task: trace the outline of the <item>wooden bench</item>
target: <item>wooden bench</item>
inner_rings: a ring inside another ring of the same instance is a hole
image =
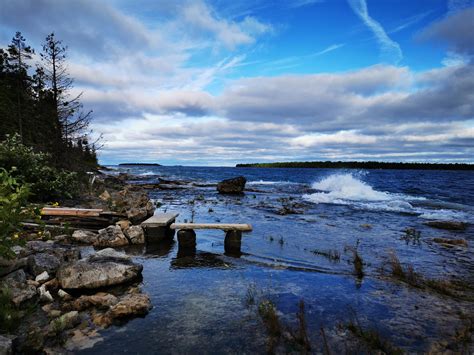
[[[172,239],[174,235],[174,229],[170,229],[170,225],[175,222],[176,218],[179,214],[177,213],[160,213],[153,216],[141,223],[141,225],[144,231],[147,242],[152,242],[159,241],[165,239]]]
[[[242,232],[248,232],[252,231],[252,226],[248,224],[211,223],[174,223],[169,226],[173,230],[178,230],[177,236],[180,249],[195,250],[196,246],[196,234],[193,230],[200,229],[218,229],[226,232],[224,243],[224,246],[226,254],[234,256],[241,256],[241,242]]]

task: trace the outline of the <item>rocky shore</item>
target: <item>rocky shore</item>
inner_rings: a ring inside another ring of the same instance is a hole
[[[140,223],[154,213],[155,207],[142,188],[126,184],[129,176],[123,175],[117,176],[99,175],[95,178],[94,189],[83,195],[80,200],[66,202],[71,207],[101,208],[114,212],[118,220],[114,223],[96,231],[76,228],[49,230],[42,228],[30,231],[26,245],[14,247],[14,259],[0,259],[0,277],[3,321],[2,332],[8,331],[7,335],[0,335],[0,354],[23,353],[58,353],[83,347],[100,339],[98,331],[113,324],[121,324],[134,317],[146,315],[152,307],[150,298],[139,289],[143,266],[125,254],[112,248],[145,243],[145,235]],[[89,248],[86,255],[82,256],[84,248]]]

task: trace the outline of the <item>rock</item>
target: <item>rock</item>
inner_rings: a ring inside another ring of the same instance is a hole
[[[468,242],[464,239],[457,239],[439,238],[433,238],[433,242],[447,246],[457,246],[468,247]]]
[[[142,294],[130,294],[121,299],[116,305],[112,306],[109,312],[107,312],[110,317],[114,319],[119,318],[124,318],[132,316],[142,316],[147,314],[151,308],[151,302],[148,295]]]
[[[217,191],[222,194],[242,194],[244,191],[245,186],[246,182],[246,178],[242,176],[238,177],[224,180],[217,184]]]
[[[1,335],[0,336],[0,355],[8,355],[13,354],[12,345],[12,339],[8,337]]]
[[[34,275],[39,275],[45,272],[49,273],[54,274],[61,264],[61,260],[57,256],[47,253],[39,253],[33,255],[29,258],[28,263],[29,271]]]
[[[147,219],[148,217],[148,212],[146,208],[132,208],[128,210],[127,211],[127,218],[134,224],[138,224]]]
[[[50,277],[47,271],[45,271],[43,272],[37,276],[36,276],[35,280],[36,282],[43,283],[49,280],[50,278]]]
[[[72,305],[73,309],[80,311],[92,307],[107,309],[114,305],[118,302],[118,298],[111,294],[103,292],[96,293],[98,294],[87,296],[89,295],[84,295],[75,300]]]
[[[110,193],[106,190],[104,190],[104,192],[99,195],[99,198],[104,201],[108,201],[112,198],[111,197]]]
[[[95,246],[108,247],[115,247],[127,245],[129,244],[128,240],[123,233],[120,226],[112,225],[114,226],[108,226],[107,228],[99,230],[99,234]]]
[[[57,293],[60,298],[66,301],[72,299],[72,296],[68,293],[65,291],[61,289],[59,289]]]
[[[143,266],[133,262],[128,257],[115,252],[109,248],[102,251],[91,255],[87,259],[83,259],[71,264],[64,265],[58,270],[57,277],[62,288],[67,289],[91,289],[119,284],[133,280],[141,274]]]
[[[121,220],[117,222],[116,225],[120,226],[120,229],[121,227],[122,231],[124,231],[130,227],[131,226],[131,222],[128,220]]]
[[[26,268],[28,264],[28,260],[27,256],[19,259],[6,259],[0,258],[0,277],[8,274],[21,268]]]
[[[60,243],[63,242],[69,241],[70,238],[69,235],[65,234],[61,234],[63,235],[58,235],[53,237],[54,242]]]
[[[44,283],[44,286],[49,290],[54,290],[58,288],[59,286],[57,278],[54,278]]]
[[[41,301],[49,303],[53,302],[54,300],[50,292],[45,289],[47,288],[43,285],[38,288],[38,289]]]
[[[66,313],[50,322],[50,328],[53,332],[58,333],[64,330],[69,329],[74,327],[80,323],[79,313],[76,311],[71,311],[67,313]]]
[[[20,269],[6,276],[0,283],[7,287],[9,289],[11,296],[11,300],[14,305],[19,306],[23,303],[31,299],[37,295],[37,291],[35,286],[27,284],[26,280],[26,276],[25,272],[21,269]]]
[[[462,231],[466,229],[467,227],[467,223],[455,221],[444,221],[439,220],[435,221],[431,221],[424,223],[427,225],[431,227],[440,229],[449,230],[453,230]]]
[[[125,230],[125,234],[128,238],[130,240],[131,244],[144,244],[145,242],[145,235],[142,227],[137,225],[136,226],[132,226]]]
[[[51,309],[48,313],[48,317],[53,318],[57,318],[61,316],[61,311],[56,309]]]
[[[97,242],[98,238],[98,234],[90,231],[82,230],[77,230],[73,232],[72,236],[72,240],[79,243],[88,244],[93,244]]]

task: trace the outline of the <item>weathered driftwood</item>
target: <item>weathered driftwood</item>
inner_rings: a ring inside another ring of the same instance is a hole
[[[179,229],[177,230],[188,229],[192,230],[199,229],[217,229],[227,231],[231,231],[233,230],[245,232],[252,231],[252,226],[249,224],[241,224],[219,223],[174,223],[169,227],[172,229]]]
[[[73,208],[69,208],[49,207],[44,207],[41,211],[41,215],[48,216],[66,216],[89,217],[98,217],[104,211],[101,209],[93,209]]]
[[[22,224],[23,228],[33,230],[60,230],[65,231],[70,230],[68,231],[81,230],[87,230],[96,232],[97,230],[96,228],[92,228],[80,227],[79,228],[66,226],[57,224],[58,225],[44,224],[46,225],[30,222],[23,222]]]

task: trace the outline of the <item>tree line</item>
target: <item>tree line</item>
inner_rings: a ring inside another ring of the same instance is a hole
[[[7,48],[0,48],[0,142],[14,135],[18,135],[21,143],[32,148],[36,151],[46,153],[52,166],[72,171],[83,171],[97,167],[97,159],[96,154],[97,142],[91,142],[89,125],[92,117],[92,111],[85,111],[81,102],[81,94],[73,95],[73,80],[70,76],[67,69],[67,47],[52,33],[46,37],[38,55],[20,32],[16,32]]]
[[[366,161],[361,162],[355,161],[350,162],[344,161],[313,161],[311,162],[286,162],[264,163],[242,164],[237,164],[236,167],[248,167],[271,168],[333,168],[356,169],[378,169],[423,170],[474,170],[474,164],[456,163],[434,163],[400,162],[388,162]]]

